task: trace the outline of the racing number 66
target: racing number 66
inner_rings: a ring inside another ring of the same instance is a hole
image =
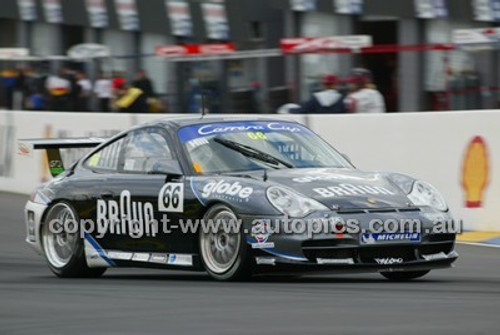
[[[158,204],[159,211],[164,212],[183,212],[184,190],[184,183],[166,183],[162,188],[159,193]]]

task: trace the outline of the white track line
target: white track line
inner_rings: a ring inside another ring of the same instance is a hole
[[[492,244],[477,243],[473,242],[463,242],[457,241],[456,243],[465,245],[478,246],[485,247],[496,248],[500,248],[500,245]]]

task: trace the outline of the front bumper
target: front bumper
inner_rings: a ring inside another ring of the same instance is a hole
[[[392,219],[417,219],[422,222],[419,241],[378,242],[374,244],[361,243],[361,234],[367,230],[351,234],[320,233],[312,236],[308,234],[286,234],[281,231],[277,234],[270,234],[264,243],[257,244],[251,234],[247,235],[247,243],[251,246],[255,260],[257,273],[267,273],[274,272],[278,273],[331,272],[342,273],[367,272],[419,271],[450,267],[459,255],[454,251],[455,243],[455,233],[437,234],[432,229],[435,223],[427,219],[426,214],[441,215],[443,220],[452,220],[451,215],[444,213],[437,213],[429,209],[414,212],[364,213],[356,216],[362,230],[368,228],[367,221],[375,219],[383,220]],[[251,231],[251,227],[260,218],[246,217],[243,221],[247,229]],[[351,219],[351,215],[343,217],[344,220]],[[324,213],[314,216],[324,217]],[[334,212],[334,217],[341,216]],[[275,222],[281,219],[273,218]]]

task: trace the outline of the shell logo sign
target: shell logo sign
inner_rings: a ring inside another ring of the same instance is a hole
[[[462,174],[462,187],[465,193],[465,207],[470,208],[478,208],[482,207],[484,192],[488,184],[489,178],[489,158],[486,143],[482,137],[476,135],[470,142],[467,147],[463,163]]]

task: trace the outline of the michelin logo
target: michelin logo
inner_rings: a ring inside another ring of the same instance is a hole
[[[239,201],[248,201],[250,196],[253,194],[254,190],[252,187],[244,187],[238,182],[231,183],[224,180],[217,181],[207,183],[203,188],[201,195],[204,198],[214,197],[224,199]]]

